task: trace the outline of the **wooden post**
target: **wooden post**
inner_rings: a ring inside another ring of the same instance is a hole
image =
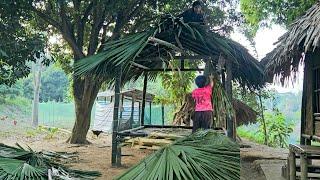
[[[312,97],[313,91],[312,86],[313,88],[312,75],[312,57],[308,52],[305,57],[304,77],[303,86],[302,102],[301,111],[301,134],[314,135],[314,130],[315,126],[313,119],[313,102]],[[311,145],[311,139],[307,139],[301,136],[300,141],[301,144],[306,145]]]
[[[290,180],[290,161],[288,156],[287,161],[287,166],[285,174],[286,173],[285,175],[286,179],[286,180]]]
[[[141,126],[141,103],[139,100],[138,105],[138,113],[139,111],[138,116],[138,120],[140,120],[140,122],[139,126]]]
[[[307,80],[306,82],[307,75],[307,71],[306,67],[307,69],[306,60],[305,63],[304,72],[303,87],[302,96],[301,113],[301,121],[300,138],[300,144],[302,145],[306,145],[306,138],[305,138],[301,135],[305,133],[306,124],[305,115],[306,96],[307,89],[306,91],[307,85]],[[309,57],[306,54],[305,58]]]
[[[124,96],[122,93],[120,97],[121,97],[121,102],[120,106],[121,104],[120,109],[120,118],[119,123],[121,124],[122,119],[123,115],[123,109],[124,111],[123,107],[124,109],[124,103],[123,105],[124,101]]]
[[[118,151],[118,137],[117,132],[118,134],[119,113],[120,97],[120,89],[121,83],[122,69],[121,67],[118,69],[118,73],[115,82],[115,93],[114,97],[115,97],[114,103],[113,122],[112,141],[112,156],[111,160],[112,166],[120,166],[121,164],[121,157],[117,157],[120,156],[121,156]]]
[[[230,101],[232,101],[232,67],[232,63],[228,58],[226,61],[226,70],[227,76],[225,85],[226,93]],[[229,137],[235,140],[236,133],[235,130],[235,118],[231,115],[227,115],[227,127],[228,137]]]
[[[164,126],[164,107],[163,103],[161,108],[162,112],[162,126]]]
[[[289,169],[289,174],[286,176],[288,176],[290,180],[295,180],[296,178],[296,159],[295,154],[290,148],[289,152],[290,150],[289,155],[289,159],[288,157],[289,161],[288,167]]]
[[[307,180],[308,174],[308,166],[307,155],[305,154],[301,154],[300,156],[300,160],[301,174],[301,178],[299,179],[303,180]]]
[[[183,70],[185,69],[185,60],[183,59],[181,59],[180,64],[180,69]]]
[[[130,123],[129,121],[130,126],[129,124],[130,130],[133,126],[134,118],[134,108],[135,98],[133,95],[132,97],[131,112]]]
[[[141,119],[141,126],[145,125],[144,124],[145,109],[146,99],[147,82],[148,79],[147,78],[147,72],[145,72],[144,82],[143,89],[143,93],[142,104]]]
[[[151,107],[152,105],[150,101],[149,104],[149,112],[150,110],[149,114],[150,120],[150,124],[152,124],[152,116],[151,118],[152,114],[151,110],[152,108]]]

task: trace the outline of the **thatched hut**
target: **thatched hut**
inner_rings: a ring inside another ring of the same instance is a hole
[[[258,89],[264,86],[264,74],[261,66],[257,60],[248,53],[247,49],[236,42],[220,35],[216,32],[210,31],[207,27],[192,23],[184,23],[182,19],[170,16],[163,18],[159,24],[154,24],[144,31],[130,35],[119,40],[106,43],[104,51],[96,55],[88,57],[78,62],[75,66],[77,75],[87,75],[110,79],[110,75],[115,86],[115,100],[113,128],[113,149],[112,164],[120,164],[120,156],[116,148],[117,146],[117,137],[121,135],[118,131],[118,116],[116,115],[119,109],[119,96],[121,84],[144,77],[143,97],[145,97],[148,80],[154,78],[157,73],[165,71],[201,71],[205,70],[205,73],[220,72],[220,78],[226,90],[226,95],[223,90],[215,94],[220,104],[214,107],[220,107],[227,111],[225,119],[228,119],[221,123],[228,131],[228,136],[235,138],[235,127],[236,121],[233,116],[232,102],[227,99],[232,99],[232,81],[236,82],[251,89]],[[202,70],[199,66],[202,62],[206,63],[206,68]],[[142,104],[142,118],[144,116],[144,110],[145,104],[143,100]],[[147,127],[144,123],[144,119],[141,118],[141,126]],[[216,83],[215,89],[219,89]]]
[[[307,11],[305,15],[296,20],[290,27],[287,33],[282,36],[277,43],[277,47],[264,58],[261,62],[265,67],[265,71],[270,81],[275,78],[281,81],[282,84],[289,83],[288,80],[296,78],[296,74],[300,63],[304,63],[304,71],[303,92],[301,114],[301,144],[309,144],[310,146],[312,140],[319,141],[320,139],[320,63],[320,1]]]

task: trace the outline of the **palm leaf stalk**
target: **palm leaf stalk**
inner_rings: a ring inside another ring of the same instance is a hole
[[[67,167],[59,163],[64,160],[68,161],[78,156],[74,153],[56,152],[49,151],[35,152],[31,148],[25,149],[16,143],[17,147],[14,147],[3,144],[0,144],[0,179],[5,180],[22,180],[26,179],[39,180],[45,180],[49,178],[48,172],[51,171],[52,172],[50,176],[54,179],[69,179],[73,178],[86,179],[93,179],[101,175],[98,171],[88,171],[74,170]]]
[[[222,85],[218,79],[215,79],[215,87],[213,88],[212,97],[212,101],[214,105],[216,120],[216,122],[222,122],[224,118],[225,120],[226,115],[235,116],[235,112],[232,103],[226,93]]]
[[[186,137],[179,139],[172,144],[165,147],[150,155],[144,159],[138,164],[133,167],[123,174],[116,178],[119,180],[131,179],[140,180],[167,180],[186,179],[190,180],[201,179],[212,179],[229,180],[240,179],[240,150],[238,145],[227,137],[211,130],[199,131]]]

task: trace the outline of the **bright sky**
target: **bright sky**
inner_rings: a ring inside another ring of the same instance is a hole
[[[258,60],[261,60],[268,53],[274,49],[275,47],[274,43],[277,42],[278,38],[286,32],[286,30],[285,29],[278,25],[274,25],[270,28],[264,28],[259,30],[255,38],[256,48],[258,56]],[[303,73],[304,72],[300,71],[298,80],[294,84],[290,83],[288,87],[283,87],[282,88],[280,84],[274,84],[269,86],[268,88],[275,88],[278,92],[282,93],[283,92],[290,92],[297,93],[297,92],[302,90],[302,82],[303,77],[302,75]],[[253,48],[250,44],[248,40],[239,32],[235,31],[235,33],[231,34],[231,38],[236,41],[248,48],[251,54],[254,54]]]

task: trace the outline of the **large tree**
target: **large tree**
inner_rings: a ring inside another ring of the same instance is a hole
[[[31,14],[35,20],[33,26],[35,29],[49,32],[49,35],[53,36],[60,40],[58,44],[49,47],[54,56],[59,56],[60,63],[66,71],[72,73],[73,69],[72,64],[77,61],[85,57],[93,55],[103,49],[105,42],[119,38],[123,35],[140,31],[150,26],[154,20],[156,20],[160,13],[169,13],[176,14],[189,7],[192,2],[191,0],[99,0],[38,0],[34,1],[30,0],[22,0],[18,2],[18,7]],[[70,140],[71,143],[87,143],[86,137],[90,124],[91,111],[96,96],[102,83],[108,79],[95,79],[94,81],[92,76],[87,76],[79,78],[74,76],[72,89],[75,102],[76,119]],[[209,8],[205,8],[209,11],[209,19],[211,19],[212,28],[218,28],[222,26],[224,31],[230,30],[229,25],[236,21],[237,17],[233,7],[236,1],[230,1],[226,4],[221,0],[216,1],[208,1]],[[228,13],[225,13],[223,8],[228,9]]]

